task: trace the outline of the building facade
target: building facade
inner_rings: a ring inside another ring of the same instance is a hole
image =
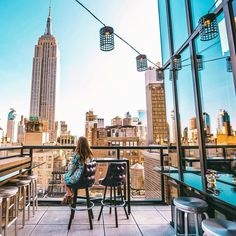
[[[147,138],[148,144],[162,144],[167,142],[168,138],[168,130],[166,116],[166,115],[165,92],[163,80],[161,81],[157,81],[157,70],[155,69],[148,69],[145,73],[146,96],[147,118]]]
[[[47,21],[46,29],[44,34],[39,38],[38,43],[35,47],[33,62],[32,76],[31,91],[30,112],[30,116],[37,117],[43,120],[48,120],[49,137],[50,141],[55,141],[56,137],[55,132],[55,121],[56,99],[57,94],[58,96],[57,86],[58,88],[59,70],[59,54],[58,47],[56,39],[52,34],[52,20],[49,9],[49,15]]]

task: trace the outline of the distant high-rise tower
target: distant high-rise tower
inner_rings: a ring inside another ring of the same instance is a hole
[[[56,97],[57,93],[56,91],[58,86],[57,82],[59,75],[59,53],[57,44],[56,39],[52,34],[52,20],[49,7],[49,13],[47,21],[45,33],[39,38],[38,43],[35,47],[33,62],[32,77],[31,91],[30,114],[31,117],[37,117],[41,120],[46,120],[48,123],[49,140],[54,142],[55,138],[55,119]]]
[[[203,118],[204,130],[206,135],[209,135],[211,131],[211,126],[210,128],[211,123],[210,125],[211,121],[210,123],[210,117],[208,113],[204,112],[203,113]]]
[[[147,118],[147,132],[148,144],[160,144],[164,142],[167,142],[168,138],[168,129],[166,117],[166,116],[165,93],[163,79],[162,81],[157,81],[157,70],[155,69],[148,69],[145,73],[146,94]]]
[[[24,141],[25,127],[24,120],[23,116],[21,116],[21,120],[18,122],[17,131],[17,142],[21,144],[25,142]]]
[[[146,125],[147,121],[146,122],[147,119],[146,114],[146,110],[144,110],[140,109],[139,111],[138,109],[138,117],[140,122],[144,125]]]
[[[222,134],[231,135],[231,134],[230,117],[227,111],[223,110],[220,110],[218,114],[218,134]]]
[[[16,113],[15,113],[16,111],[12,108],[11,107],[9,114],[8,112],[7,128],[7,132],[6,136],[7,138],[7,142],[8,142],[12,143],[14,140],[14,131],[15,121]]]

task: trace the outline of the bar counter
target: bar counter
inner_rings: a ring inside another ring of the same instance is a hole
[[[182,186],[196,190],[202,195],[208,199],[214,200],[209,204],[216,202],[220,203],[223,206],[227,206],[235,212],[236,208],[236,182],[234,176],[230,174],[219,173],[218,177],[216,180],[216,184],[214,188],[208,188],[204,191],[203,187],[201,174],[199,169],[195,169],[191,167],[186,169],[183,173],[183,177],[182,180],[180,175],[179,177],[178,169],[173,167],[168,167],[162,166],[164,167],[155,167],[154,170],[175,181]]]

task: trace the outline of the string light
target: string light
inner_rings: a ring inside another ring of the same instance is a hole
[[[114,48],[114,44],[113,46],[108,46],[108,49],[111,48],[110,50],[105,50],[107,49],[106,44],[106,43],[104,44],[104,40],[106,40],[102,37],[101,39],[101,30],[105,27],[109,27],[103,22],[94,14],[86,7],[79,1],[78,0],[74,0],[81,6],[91,15],[99,22],[104,26],[100,31],[100,46],[101,50],[105,51],[109,51],[113,49]],[[113,29],[113,34],[121,40],[126,44],[133,50],[141,57],[145,54],[143,54],[141,53],[136,49],[129,43],[124,39],[116,33],[115,33]],[[146,59],[145,60],[149,62],[157,68],[161,68],[160,67],[146,57],[146,55],[145,55]],[[139,71],[143,71],[144,70],[139,70],[137,66],[137,70]],[[105,45],[104,47],[102,46],[101,45],[102,42],[102,45]],[[138,55],[136,58],[136,62],[137,60]]]

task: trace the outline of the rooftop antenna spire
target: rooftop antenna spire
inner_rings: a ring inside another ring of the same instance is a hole
[[[50,0],[49,5],[49,18],[51,15],[51,0]]]
[[[46,28],[45,33],[47,35],[52,35],[52,24],[51,9],[51,0],[50,0],[49,5],[49,14],[47,20]]]

